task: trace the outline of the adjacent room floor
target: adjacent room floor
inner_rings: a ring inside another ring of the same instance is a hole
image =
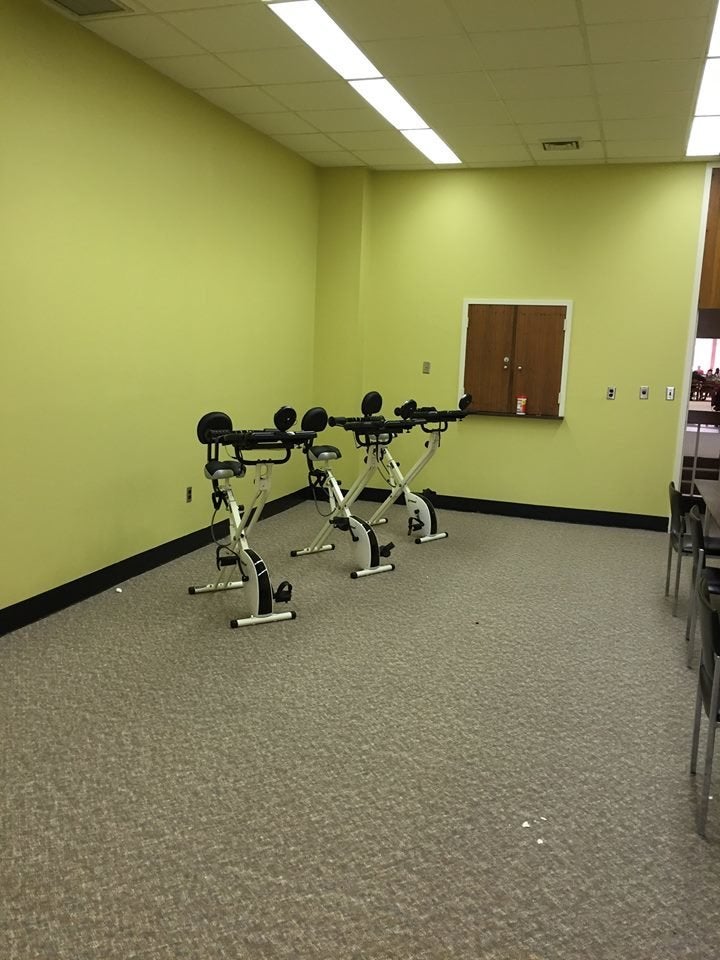
[[[580,960],[654,960],[717,957],[720,914],[720,800],[710,803],[707,841],[694,834],[696,783],[687,775],[696,673],[685,668],[684,619],[673,619],[663,594],[667,540],[665,534],[445,512],[450,539],[421,546],[406,542],[404,510],[398,506],[380,540],[394,539],[396,571],[352,582],[343,534],[334,553],[290,560],[288,550],[308,543],[320,523],[311,503],[261,522],[252,543],[267,561],[275,581],[292,580],[297,620],[230,631],[226,621],[246,611],[242,593],[190,597],[186,586],[211,580],[213,550],[204,549],[0,640],[0,708],[4,728],[1,955],[9,960],[212,960],[219,958]]]
[[[683,445],[683,456],[693,458],[697,452],[697,457],[704,458],[717,459],[720,451],[720,428],[713,424],[693,424],[686,424]],[[695,412],[706,412],[712,417],[716,416],[709,401],[690,401],[688,410]]]

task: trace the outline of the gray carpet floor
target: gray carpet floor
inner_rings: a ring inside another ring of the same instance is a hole
[[[440,517],[451,538],[419,547],[406,541],[403,507],[396,507],[380,539],[394,539],[396,571],[354,582],[343,534],[334,553],[290,560],[288,549],[307,545],[320,522],[309,502],[259,524],[252,541],[274,577],[293,581],[297,620],[230,631],[226,622],[247,612],[242,592],[190,597],[185,588],[211,579],[214,551],[207,547],[0,640],[0,711],[3,728],[0,949],[2,960],[213,960],[219,958],[576,960],[653,960],[720,957],[720,796],[710,804],[707,841],[693,832],[697,785],[687,774],[696,676],[684,666],[684,620],[673,618],[663,592],[667,540],[663,534],[444,512]]]

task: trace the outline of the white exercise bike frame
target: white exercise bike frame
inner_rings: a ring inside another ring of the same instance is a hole
[[[344,495],[337,479],[332,472],[327,457],[311,458],[325,475],[322,486],[328,493],[330,512],[317,535],[307,548],[291,551],[291,557],[305,556],[336,549],[334,543],[325,542],[335,528],[350,533],[352,543],[351,552],[356,569],[350,574],[352,580],[394,570],[394,563],[380,563],[386,549],[379,546],[376,534],[369,523],[353,515],[350,508],[365,488],[378,467],[379,444],[366,447],[365,467]]]
[[[218,545],[219,575],[213,583],[188,588],[192,595],[232,590],[246,587],[252,612],[249,617],[230,620],[230,626],[234,628],[297,618],[295,611],[288,610],[279,612],[274,609],[275,596],[269,572],[265,563],[259,555],[249,547],[247,536],[260,518],[269,494],[273,464],[269,462],[255,463],[255,494],[249,509],[245,511],[237,504],[232,487],[230,472],[213,477],[215,492],[229,514],[229,541]],[[231,579],[238,567],[243,577],[239,580]],[[220,560],[220,550],[226,551],[226,556]]]
[[[386,479],[392,491],[367,522],[372,526],[388,523],[386,515],[392,505],[403,495],[408,516],[408,535],[417,534],[414,543],[419,544],[447,538],[448,532],[438,532],[436,512],[430,500],[422,494],[413,493],[409,486],[425,467],[438,450],[445,427],[438,427],[433,429],[425,428],[424,432],[430,435],[426,443],[426,450],[405,475],[401,472],[399,464],[392,455],[388,447],[383,445],[379,451],[378,461],[382,463],[387,473]]]

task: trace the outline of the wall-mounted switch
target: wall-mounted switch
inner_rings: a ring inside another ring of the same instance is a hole
[[[675,390],[674,386],[666,386],[666,400],[673,401],[675,397]]]
[[[616,387],[612,386],[608,386],[606,394],[606,398],[609,400],[614,400],[616,397]]]
[[[649,397],[649,386],[641,386],[639,392],[639,398],[642,400],[647,400]]]
[[[190,486],[186,487],[186,502],[189,503],[192,501],[192,488],[193,487]]]
[[[422,368],[422,373],[425,374],[430,374],[431,370],[431,362],[429,361],[423,361]]]

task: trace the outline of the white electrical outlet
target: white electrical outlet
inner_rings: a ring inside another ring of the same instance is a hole
[[[609,400],[614,400],[616,397],[616,387],[612,386],[607,386],[606,398]]]
[[[649,397],[649,386],[641,386],[639,392],[639,398],[642,400],[647,400]]]
[[[674,386],[666,386],[666,400],[671,401],[675,400],[675,390]]]

